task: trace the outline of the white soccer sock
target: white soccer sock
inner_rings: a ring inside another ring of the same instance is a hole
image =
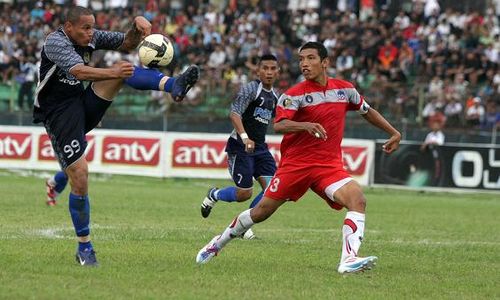
[[[347,258],[352,257],[356,257],[362,241],[363,240],[365,223],[365,214],[353,211],[349,211],[346,215],[342,229],[343,237],[343,242],[341,262],[344,262]]]
[[[250,213],[251,209],[249,209],[239,214],[239,216],[233,220],[229,226],[224,231],[219,239],[215,242],[217,247],[217,248],[221,249],[228,243],[233,239],[240,236],[251,227],[255,224],[251,218]]]
[[[55,176],[56,175],[51,176],[47,181],[47,183],[53,187],[56,185]]]

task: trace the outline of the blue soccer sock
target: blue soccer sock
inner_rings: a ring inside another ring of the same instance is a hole
[[[253,208],[254,207],[259,203],[263,196],[264,192],[265,191],[261,191],[253,200],[250,205],[249,208]]]
[[[237,201],[237,191],[236,187],[232,186],[228,187],[215,191],[214,195],[217,200],[219,200],[227,202],[233,202]]]
[[[75,195],[72,193],[70,193],[69,198],[69,209],[75,230],[77,236],[86,236],[90,234],[90,229],[89,225],[90,221],[90,205],[88,195],[83,196]]]
[[[59,195],[64,190],[67,184],[68,180],[68,178],[64,171],[59,171],[54,175],[54,179],[55,183],[54,189]]]
[[[167,81],[162,89],[159,86],[161,79],[166,76],[156,69],[149,69],[136,66],[134,68],[134,72],[132,76],[124,80],[125,83],[135,89],[142,90],[162,90],[166,91],[167,92],[171,92],[172,88],[175,78],[171,76]]]
[[[92,243],[89,241],[87,242],[79,242],[79,245],[78,250],[82,252],[84,251],[88,251],[93,249]]]

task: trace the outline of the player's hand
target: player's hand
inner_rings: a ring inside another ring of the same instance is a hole
[[[124,61],[120,61],[116,63],[110,68],[114,71],[116,79],[117,78],[127,78],[133,75],[134,71],[134,67],[130,62]]]
[[[255,142],[252,140],[248,138],[243,139],[243,141],[245,145],[245,151],[248,153],[253,153],[255,148]]]
[[[325,140],[327,139],[327,135],[326,131],[321,124],[317,123],[303,122],[304,130],[306,131],[313,136],[320,139]]]
[[[399,132],[396,134],[392,135],[390,139],[382,146],[382,148],[384,152],[389,154],[393,152],[399,148],[399,144],[401,140],[401,135]]]
[[[150,22],[145,18],[141,16],[137,16],[134,20],[137,30],[141,32],[142,34],[142,38],[143,38],[151,34],[151,30],[152,26]]]

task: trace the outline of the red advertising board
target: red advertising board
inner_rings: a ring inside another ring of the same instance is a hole
[[[137,138],[113,136],[104,136],[102,143],[102,163],[106,163],[130,165],[157,166],[159,165],[160,157],[160,146],[161,142],[160,138]]]
[[[18,133],[4,132],[0,132],[0,159],[18,159],[27,160],[30,158],[32,149],[32,135],[29,133]]]

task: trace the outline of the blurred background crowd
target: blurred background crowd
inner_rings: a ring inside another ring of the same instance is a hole
[[[328,0],[289,0],[229,0],[203,1],[157,0],[135,1],[120,0],[34,1],[0,1],[0,113],[3,119],[29,124],[27,120],[32,104],[33,89],[37,80],[36,67],[45,36],[62,24],[67,5],[74,4],[92,8],[95,13],[97,29],[127,31],[134,16],[143,15],[153,24],[153,32],[166,34],[176,45],[176,59],[165,72],[173,75],[192,63],[202,66],[203,73],[201,83],[191,90],[183,103],[172,103],[165,93],[147,93],[124,89],[113,105],[108,117],[110,126],[121,127],[112,120],[126,120],[126,125],[141,120],[143,125],[128,126],[158,128],[150,123],[161,117],[163,129],[167,128],[166,119],[188,118],[193,124],[200,120],[201,126],[188,128],[180,122],[168,127],[177,130],[207,130],[206,122],[211,122],[215,131],[225,131],[227,122],[228,107],[239,87],[255,78],[256,60],[261,54],[272,53],[278,57],[282,73],[276,87],[280,92],[301,79],[296,54],[297,48],[306,41],[322,41],[328,50],[331,63],[328,71],[331,76],[352,81],[370,104],[400,126],[418,129],[430,122],[438,122],[459,137],[464,132],[474,135],[483,131],[489,132],[500,123],[500,74],[499,69],[500,35],[500,0],[453,1],[439,0]],[[108,51],[94,53],[92,64],[96,66],[108,66],[121,59],[137,62],[137,56]]]

